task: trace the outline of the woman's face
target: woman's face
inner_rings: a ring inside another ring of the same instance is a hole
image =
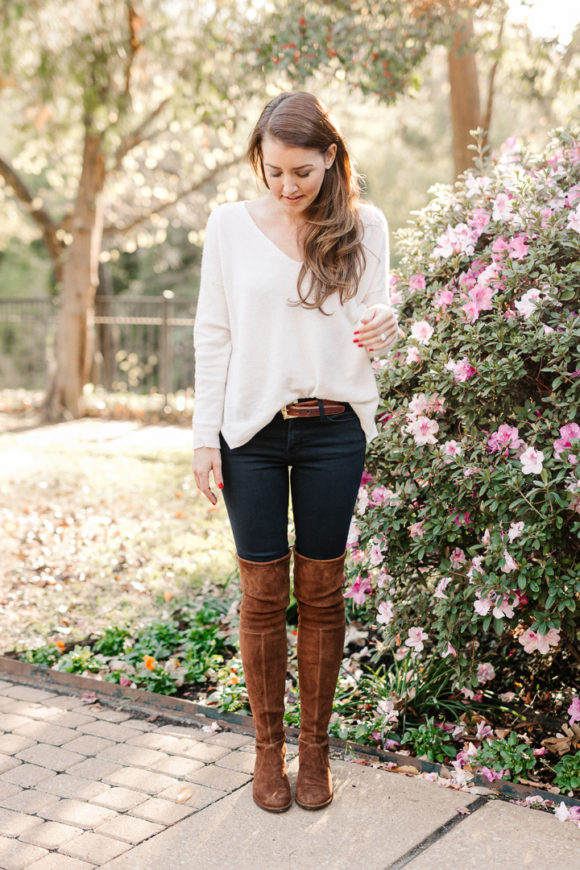
[[[337,146],[333,142],[324,154],[316,149],[290,146],[267,134],[262,141],[262,156],[266,181],[270,192],[289,214],[301,214],[314,202],[320,190],[326,170],[334,162]]]

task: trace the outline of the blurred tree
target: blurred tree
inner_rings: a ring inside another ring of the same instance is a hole
[[[103,237],[128,235],[127,251],[162,241],[173,218],[178,226],[204,224],[204,210],[220,173],[240,160],[243,152],[234,145],[233,134],[249,95],[263,86],[259,77],[241,76],[241,65],[233,46],[241,43],[253,25],[250,5],[228,0],[205,4],[173,0],[37,0],[0,0],[0,92],[11,126],[6,138],[10,152],[0,155],[0,199],[17,201],[39,231],[50,255],[60,296],[55,369],[47,394],[46,413],[51,420],[65,413],[76,417],[82,412],[81,395],[92,361],[92,321]]]

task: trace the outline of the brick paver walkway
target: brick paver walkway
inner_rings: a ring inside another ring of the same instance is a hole
[[[253,737],[226,731],[213,732],[190,726],[159,724],[98,703],[87,704],[79,697],[52,692],[0,680],[0,870],[84,870],[99,867],[188,816],[234,792],[250,780],[254,762]]]

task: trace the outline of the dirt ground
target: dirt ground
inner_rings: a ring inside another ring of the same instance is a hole
[[[90,418],[49,426],[34,425],[34,417],[2,415],[0,429],[0,527],[3,541],[0,572],[0,617],[4,628],[0,637],[0,652],[40,645],[48,639],[79,640],[110,624],[134,624],[158,614],[165,603],[181,595],[212,595],[231,579],[235,567],[234,550],[223,502],[215,510],[197,493],[191,472],[191,431],[186,427],[167,425],[143,425],[135,421],[109,421]]]

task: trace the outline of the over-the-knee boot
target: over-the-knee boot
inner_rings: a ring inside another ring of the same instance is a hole
[[[345,554],[333,560],[311,560],[294,552],[294,592],[298,606],[298,662],[300,703],[299,770],[295,794],[296,802],[305,809],[320,809],[331,802],[333,795],[329,758],[328,726],[343,652],[345,635],[345,610],[343,592]]]
[[[246,685],[255,726],[256,740],[256,757],[253,786],[253,799],[260,807],[273,812],[283,812],[291,806],[292,799],[285,761],[286,749],[283,722],[287,656],[286,611],[289,600],[289,568],[290,552],[282,558],[268,562],[250,562],[239,557],[242,598],[240,611],[239,640]]]

